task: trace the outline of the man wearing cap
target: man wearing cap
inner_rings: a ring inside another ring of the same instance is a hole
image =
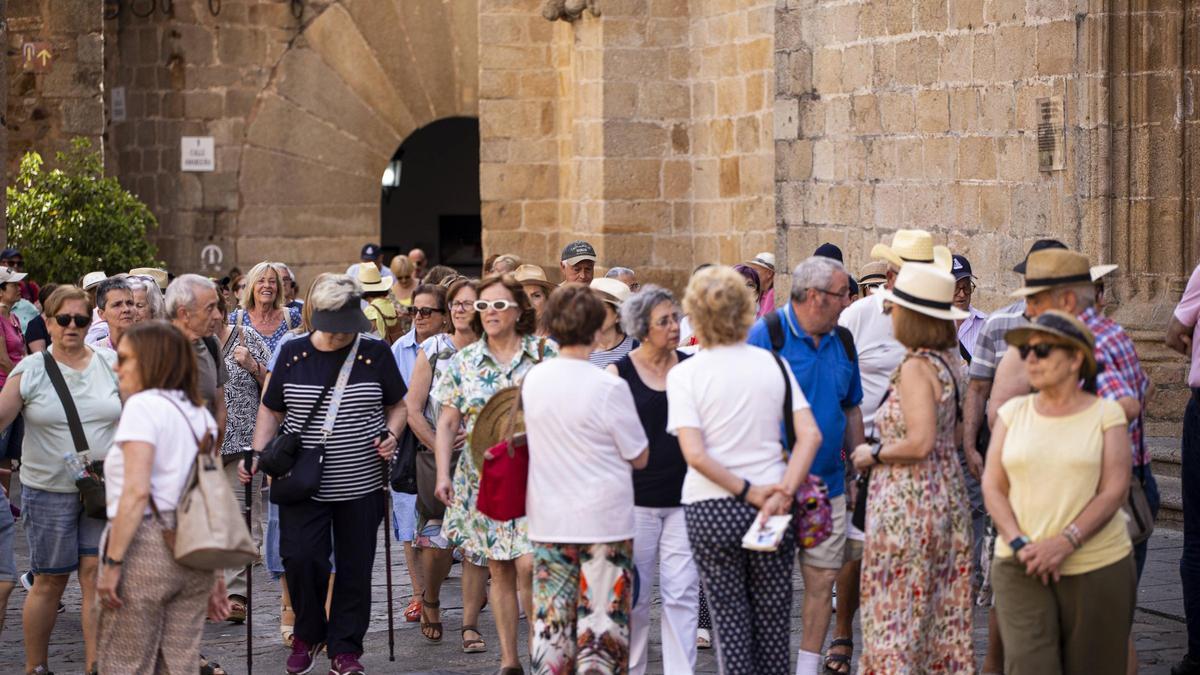
[[[761,294],[759,304],[758,317],[766,313],[775,309],[775,300],[774,281],[776,260],[774,254],[769,252],[762,252],[755,255],[753,259],[745,263],[759,274]]]
[[[85,343],[90,344],[100,341],[108,336],[108,327],[101,317],[99,309],[96,303],[96,290],[101,283],[109,277],[102,271],[93,271],[83,276],[80,286],[88,295],[93,308],[93,319],[85,336]]]
[[[591,244],[585,241],[580,240],[569,243],[562,251],[560,262],[560,270],[564,283],[576,283],[589,284],[593,281],[597,255]]]
[[[0,266],[5,266],[18,273],[24,273],[24,263],[23,256],[17,248],[7,248],[0,252]],[[26,275],[18,283],[21,289],[21,298],[32,304],[38,302],[40,288],[38,284]]]
[[[364,245],[361,251],[360,258],[361,262],[353,264],[346,270],[345,274],[353,279],[358,279],[360,266],[366,264],[372,265],[378,269],[383,277],[387,278],[394,283],[394,276],[389,268],[382,265],[382,250],[378,245],[371,243]]]
[[[635,293],[639,291],[641,287],[640,283],[637,279],[636,273],[632,268],[618,266],[610,269],[604,274],[605,278],[617,279],[623,282],[629,287],[630,291]]]
[[[878,289],[884,286],[887,280],[887,263],[882,261],[873,261],[863,266],[860,271],[860,275],[857,281],[863,298],[869,297]]]
[[[1184,414],[1181,455],[1182,459],[1181,489],[1184,515],[1184,537],[1180,568],[1185,613],[1188,635],[1188,650],[1184,657],[1172,671],[1172,675],[1200,675],[1200,433],[1200,328],[1200,264],[1193,271],[1168,326],[1166,340],[1167,346],[1190,359],[1188,382],[1191,392]]]
[[[968,318],[957,322],[957,330],[960,354],[967,363],[971,362],[973,352],[978,335],[986,320],[988,315],[974,307],[971,303],[976,285],[970,262],[965,256],[955,254],[952,258],[952,266],[951,271],[956,281],[954,300],[954,305],[959,309],[968,313]]]
[[[788,362],[820,428],[822,441],[809,472],[822,477],[830,491],[833,525],[831,536],[818,546],[799,553],[805,590],[802,615],[804,623],[796,673],[816,673],[831,613],[832,587],[845,561],[847,544],[846,465],[843,452],[851,451],[864,440],[860,406],[863,396],[858,363],[853,356],[853,340],[836,322],[850,300],[849,274],[837,259],[816,255],[800,263],[793,272],[790,303],[766,315],[751,328],[747,343],[779,353]],[[827,658],[836,665],[840,661],[849,671],[849,660],[842,661],[843,654],[832,654]]]
[[[95,342],[84,342],[92,346],[98,346],[115,351],[122,335],[133,324],[135,316],[135,308],[132,289],[123,278],[112,277],[101,282],[96,289],[96,306],[103,321],[107,324],[108,334],[103,338]]]

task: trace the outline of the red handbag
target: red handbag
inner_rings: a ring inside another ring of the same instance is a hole
[[[506,521],[526,516],[526,499],[529,463],[529,453],[524,434],[518,434],[497,444],[485,451],[480,488],[476,504],[478,510],[490,518],[500,521]]]
[[[481,473],[480,487],[475,506],[479,512],[494,520],[507,521],[525,516],[529,458],[528,447],[519,414],[521,410],[521,392],[520,388],[510,388],[507,392],[502,390],[492,397],[499,404],[511,397],[511,401],[501,440],[487,449],[476,459]],[[514,389],[516,396],[510,395]]]

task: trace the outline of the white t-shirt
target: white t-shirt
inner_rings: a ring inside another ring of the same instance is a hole
[[[745,344],[705,348],[671,369],[667,377],[668,411],[667,431],[677,435],[680,428],[696,428],[702,431],[707,454],[733,473],[755,485],[777,483],[782,479],[786,468],[781,442],[783,418],[784,384],[777,362],[769,351]],[[685,504],[711,499],[725,498],[733,495],[689,466],[684,482],[681,501]],[[785,361],[788,383],[792,390],[793,411],[807,409],[809,405]]]
[[[522,397],[530,457],[527,499],[527,521],[530,540],[549,543],[599,543],[625,540],[634,538],[634,498],[631,461],[649,447],[626,381],[583,360],[559,357],[535,366],[524,379]]]
[[[866,435],[875,436],[874,417],[888,387],[891,374],[900,364],[906,352],[905,347],[895,339],[891,317],[883,312],[883,297],[875,294],[857,301],[844,310],[838,322],[852,332],[856,346],[863,394],[861,407]]]
[[[107,512],[110,519],[115,518],[122,491],[125,467],[122,446],[126,442],[144,442],[154,446],[154,457],[151,476],[151,496],[159,512],[174,510],[195,460],[198,449],[195,438],[202,438],[206,429],[216,435],[216,422],[205,406],[195,406],[179,392],[155,389],[139,392],[127,400],[118,425],[113,446],[105,460],[105,473]],[[188,424],[195,433],[195,437],[182,424],[185,415]],[[172,404],[168,397],[176,402],[179,408]],[[148,504],[145,513],[152,513]]]

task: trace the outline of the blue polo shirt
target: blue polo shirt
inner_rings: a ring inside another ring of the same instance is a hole
[[[810,471],[821,477],[829,488],[831,498],[841,495],[845,492],[845,462],[842,448],[846,422],[844,409],[860,405],[863,397],[858,364],[850,359],[836,333],[832,330],[821,337],[819,345],[801,329],[790,303],[776,310],[783,320],[785,340],[780,356],[787,360],[799,385],[810,404],[812,413],[822,434],[822,442]],[[771,343],[765,320],[761,319],[749,330],[748,344],[771,350]]]

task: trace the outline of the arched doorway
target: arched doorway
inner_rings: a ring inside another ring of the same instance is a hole
[[[448,265],[467,275],[479,275],[482,264],[479,170],[479,121],[472,117],[452,117],[438,120],[415,131],[404,140],[383,172],[380,209],[380,238],[386,258],[419,247],[425,251],[431,264]]]
[[[264,259],[281,259],[290,263],[303,284],[317,273],[338,269],[357,260],[363,243],[380,243],[380,178],[400,143],[441,119],[478,116],[478,0],[448,0],[444,2],[383,2],[376,0],[336,0],[308,20],[301,33],[281,55],[255,100],[239,153],[239,208],[232,234],[237,243],[235,263],[245,266]],[[474,214],[478,214],[478,184]]]

